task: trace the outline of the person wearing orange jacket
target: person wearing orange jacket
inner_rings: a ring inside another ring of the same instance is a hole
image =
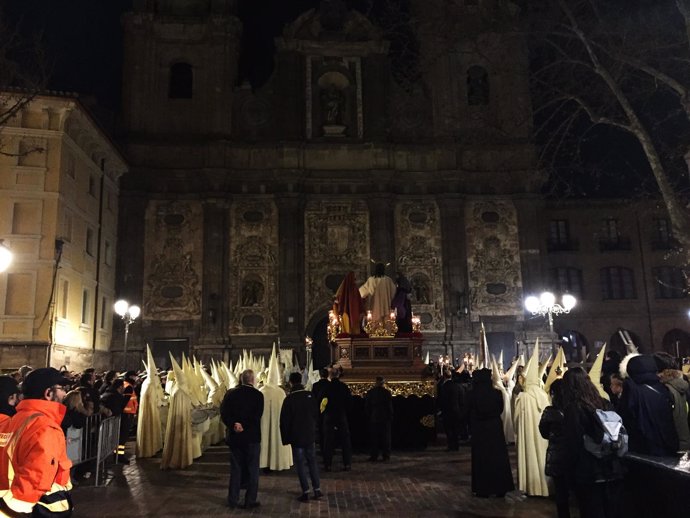
[[[129,464],[129,460],[125,456],[125,447],[133,425],[136,421],[136,415],[138,411],[138,403],[137,394],[135,390],[136,386],[136,371],[127,371],[124,376],[124,396],[129,398],[122,412],[121,418],[120,435],[119,445],[117,450],[118,456],[118,462],[125,464]]]
[[[17,412],[11,419],[0,424],[0,516],[15,516],[23,514],[51,514],[63,517],[71,516],[72,504],[69,492],[71,488],[70,475],[71,462],[67,456],[65,436],[61,428],[61,423],[67,409],[61,402],[66,393],[65,388],[69,382],[55,368],[41,368],[33,371],[25,379],[22,388],[25,398],[16,406]]]

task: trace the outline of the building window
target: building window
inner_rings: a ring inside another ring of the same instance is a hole
[[[633,270],[623,267],[608,267],[601,270],[601,279],[602,295],[604,300],[609,300],[632,299],[636,298]]]
[[[94,253],[94,231],[88,226],[86,230],[86,235],[85,250],[87,254],[93,257]]]
[[[469,68],[467,74],[467,101],[469,106],[481,106],[489,104],[490,91],[488,73],[483,67],[475,65]]]
[[[73,218],[72,213],[66,210],[64,213],[63,229],[63,233],[62,237],[63,241],[68,242],[72,242],[73,222]]]
[[[101,303],[100,324],[100,328],[102,329],[106,329],[106,313],[108,306],[106,297],[102,297]]]
[[[571,267],[560,267],[551,269],[551,284],[554,290],[554,291],[573,294],[579,298],[582,298],[583,294],[583,281],[582,270]]]
[[[7,276],[7,289],[5,301],[5,315],[20,316],[30,316],[32,313],[33,300],[34,296],[32,287],[33,281],[32,275],[27,273],[9,273]]]
[[[111,243],[107,240],[105,240],[104,245],[104,261],[107,266],[111,266],[112,264],[112,248]]]
[[[612,251],[631,250],[631,241],[629,237],[623,237],[620,233],[618,220],[613,218],[608,218],[602,221],[602,229],[599,241],[600,249],[601,252]]]
[[[547,244],[548,251],[560,251],[575,250],[578,248],[576,242],[571,238],[569,230],[569,224],[568,220],[562,219],[557,220],[551,220],[549,223],[549,232]]]
[[[89,174],[88,182],[88,192],[92,197],[96,197],[96,180],[93,174]]]
[[[81,325],[87,325],[89,321],[90,306],[89,293],[88,289],[84,289],[83,292],[82,298],[81,321]]]
[[[17,202],[13,204],[12,225],[12,234],[36,235],[41,233],[41,216],[42,208],[40,203],[32,202]]]
[[[678,299],[687,297],[687,283],[682,269],[668,266],[658,267],[653,269],[653,273],[655,281],[655,297],[661,299]]]
[[[668,250],[674,247],[675,242],[670,221],[664,218],[655,219],[654,233],[652,239],[652,248],[656,250]]]
[[[191,65],[187,63],[175,63],[170,67],[169,88],[169,98],[186,99],[191,99],[193,95],[193,70]]]
[[[69,292],[69,281],[63,279],[62,284],[61,294],[60,317],[62,319],[67,319],[68,314]]]

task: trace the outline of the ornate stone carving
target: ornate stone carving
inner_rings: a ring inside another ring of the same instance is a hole
[[[472,314],[478,317],[486,315],[497,316],[513,316],[521,314],[522,285],[516,208],[509,199],[471,202],[466,205],[468,265],[470,289],[470,302],[472,306]]]
[[[276,206],[271,200],[259,199],[238,202],[232,205],[231,215],[232,237],[230,248],[230,288],[231,334],[270,334],[278,332],[278,272],[277,265],[278,243],[278,214]]]
[[[412,306],[415,314],[427,314],[431,316],[430,321],[424,323],[423,331],[441,332],[445,330],[442,266],[442,246],[438,207],[434,201],[412,200],[397,203],[396,208],[396,253],[398,260],[398,267],[411,282],[413,287]]]
[[[202,251],[202,209],[200,203],[181,201],[165,202],[153,201],[148,206],[146,220],[146,251],[143,319],[155,320],[199,319],[201,315],[201,293],[199,272],[201,271]]]
[[[344,274],[354,270],[357,282],[362,283],[367,279],[370,255],[369,240],[369,216],[366,204],[358,200],[324,200],[309,202],[305,210],[305,317],[308,322],[317,310],[332,303],[334,291],[327,286],[327,279],[334,274]]]

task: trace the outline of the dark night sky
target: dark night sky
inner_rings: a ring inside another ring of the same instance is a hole
[[[49,87],[55,90],[73,91],[96,98],[101,107],[112,115],[119,110],[122,70],[122,45],[121,14],[131,9],[132,0],[1,0],[9,26],[20,26],[22,35],[40,34],[52,69]],[[573,164],[576,159],[567,158],[559,164],[553,164],[552,181],[546,190],[577,196],[621,194],[621,189],[628,195],[648,191],[648,184],[651,177],[636,143],[608,129],[598,129],[589,133],[583,144],[578,169],[589,171],[574,182]],[[319,0],[240,0],[238,14],[243,24],[243,52],[240,59],[240,80],[247,79],[256,87],[267,81],[272,69],[273,38],[280,34],[285,24],[310,8],[318,5]],[[367,4],[367,0],[351,0],[350,5],[358,9]],[[376,12],[377,23],[384,21],[380,12]]]

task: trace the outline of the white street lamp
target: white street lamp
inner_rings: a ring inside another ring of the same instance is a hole
[[[120,299],[114,305],[114,311],[121,317],[125,324],[124,347],[124,355],[123,364],[126,371],[127,365],[128,343],[128,338],[129,326],[137,319],[141,312],[140,306],[134,305],[130,305],[126,300]]]
[[[554,294],[549,292],[543,292],[539,297],[531,296],[527,297],[524,302],[525,308],[534,315],[548,316],[549,328],[553,334],[553,315],[566,314],[570,312],[577,304],[577,300],[573,295],[569,294],[562,295],[561,304],[556,303],[556,298]]]
[[[13,254],[10,249],[6,246],[2,240],[0,240],[0,273],[5,271],[10,265],[13,259]]]
[[[578,300],[571,294],[564,294],[561,299],[561,304],[557,304],[555,295],[550,292],[544,292],[538,297],[534,296],[530,296],[525,299],[524,303],[526,310],[535,315],[548,316],[549,329],[552,336],[554,332],[553,325],[553,315],[568,314],[576,305]]]

